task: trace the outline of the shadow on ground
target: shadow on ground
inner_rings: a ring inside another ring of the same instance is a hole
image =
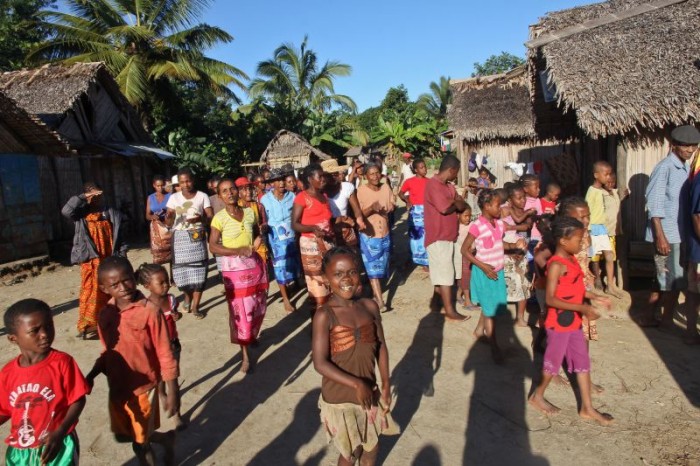
[[[497,319],[498,340],[506,358],[504,365],[496,365],[492,358],[490,348],[487,344],[475,343],[471,348],[463,368],[465,374],[474,373],[474,386],[470,397],[465,447],[462,464],[469,465],[499,465],[510,464],[544,466],[549,464],[547,460],[532,453],[529,436],[529,432],[549,429],[550,425],[548,421],[540,416],[532,416],[528,420],[526,400],[529,382],[533,377],[534,366],[530,353],[519,340],[514,331],[511,316],[506,316]]]

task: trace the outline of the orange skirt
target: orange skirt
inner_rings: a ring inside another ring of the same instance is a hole
[[[97,270],[101,262],[101,258],[95,258],[81,264],[81,289],[79,299],[79,316],[77,326],[79,332],[96,328],[98,313],[108,302],[109,296],[99,289]]]

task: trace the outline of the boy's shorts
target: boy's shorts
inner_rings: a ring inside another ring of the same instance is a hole
[[[144,444],[148,442],[153,432],[160,427],[158,392],[157,386],[147,392],[138,396],[133,396],[125,401],[109,401],[109,409],[112,431],[117,439],[117,441],[126,442],[133,442],[139,444]]]
[[[602,235],[590,235],[591,244],[588,256],[592,258],[605,251],[613,251],[612,246],[610,241],[610,237],[606,234]]]
[[[74,431],[63,438],[63,444],[54,459],[47,463],[46,466],[77,466],[79,463],[79,444],[77,435]],[[39,464],[43,447],[31,448],[15,448],[8,445],[4,462],[8,466],[24,466],[28,465]]]
[[[616,252],[616,237],[614,236],[609,236],[609,238],[611,249],[613,256],[613,261],[617,261]],[[604,259],[603,258],[603,253],[599,253],[594,256],[590,258],[592,263],[593,262],[599,262]]]

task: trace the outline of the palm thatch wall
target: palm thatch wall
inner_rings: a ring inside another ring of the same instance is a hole
[[[271,140],[261,156],[260,161],[272,168],[278,168],[286,164],[292,164],[295,169],[300,169],[311,163],[331,159],[331,156],[313,147],[301,136],[293,132],[282,129]]]
[[[454,131],[457,137],[469,141],[482,141],[496,139],[528,140],[534,138],[534,133],[525,66],[521,66],[507,73],[461,80],[450,81],[453,102],[448,111],[449,128]]]
[[[547,137],[562,131],[570,135],[578,128],[591,137],[605,137],[611,135],[639,134],[696,120],[700,117],[700,37],[697,32],[700,21],[700,0],[612,0],[602,3],[551,13],[530,29],[528,63],[538,135]],[[556,103],[547,105],[542,100],[541,77],[556,85]]]

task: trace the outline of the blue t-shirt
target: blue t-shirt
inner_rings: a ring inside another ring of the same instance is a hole
[[[687,227],[687,237],[689,240],[689,260],[694,263],[700,263],[700,239],[697,234],[696,234],[692,225],[692,216],[696,214],[700,214],[700,175],[694,177],[690,186],[690,190],[689,221]]]

